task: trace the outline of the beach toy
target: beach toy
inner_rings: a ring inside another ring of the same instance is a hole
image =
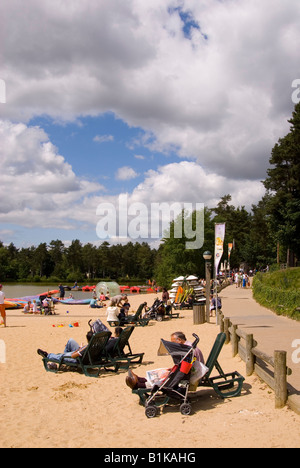
[[[73,325],[71,324],[68,325],[70,326],[68,327],[73,328]]]
[[[79,327],[79,323],[78,322],[74,322],[73,325],[75,327]]]

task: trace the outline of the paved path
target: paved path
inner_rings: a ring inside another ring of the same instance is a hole
[[[236,288],[236,286],[232,285],[223,290],[219,295],[222,299],[223,311],[224,316],[230,318],[231,322],[238,325],[247,332],[252,334],[257,343],[257,348],[271,356],[273,356],[275,350],[283,350],[287,352],[287,366],[292,369],[292,375],[288,377],[289,395],[289,403],[292,408],[300,413],[300,363],[293,362],[293,354],[300,346],[300,322],[282,316],[278,316],[270,310],[259,305],[253,298],[251,289]],[[298,348],[293,348],[292,344],[295,340],[299,340]],[[300,350],[296,355],[300,359]]]

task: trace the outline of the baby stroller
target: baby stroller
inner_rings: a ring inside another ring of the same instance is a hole
[[[170,315],[171,310],[172,306],[165,305],[165,303],[157,298],[154,302],[153,304],[148,310],[145,315],[146,318],[152,319],[158,321],[162,321],[166,315]]]
[[[97,319],[94,323],[91,318],[91,320],[89,320],[88,324],[90,327],[90,331],[94,334],[95,334],[102,332],[106,332],[110,330],[104,325],[100,319]]]
[[[187,398],[188,394],[191,372],[194,359],[194,350],[199,342],[199,338],[196,334],[192,334],[196,340],[192,343],[192,347],[172,342],[161,340],[162,345],[165,349],[166,352],[172,356],[174,362],[174,366],[167,377],[160,386],[156,385],[152,388],[151,396],[146,400],[145,409],[145,413],[148,418],[154,418],[158,413],[160,406],[165,406],[169,401],[171,399],[179,400],[181,402],[180,409],[182,415],[190,415],[192,410],[191,404]],[[160,349],[159,354],[166,354]]]

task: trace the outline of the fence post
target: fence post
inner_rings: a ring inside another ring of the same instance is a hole
[[[229,332],[230,320],[229,318],[224,318],[224,331],[226,335],[226,339],[225,344],[228,344],[230,341],[230,336]]]
[[[224,316],[221,312],[220,317],[220,332],[223,333],[224,331]]]
[[[287,379],[286,375],[287,371],[286,364],[286,351],[282,351],[276,350],[274,353],[274,368],[275,390],[275,409],[283,408],[285,406],[287,399]]]
[[[235,357],[238,353],[238,336],[236,332],[238,327],[237,325],[232,325],[232,334],[231,338],[232,346],[232,357]]]
[[[245,338],[246,344],[246,375],[249,376],[254,372],[254,356],[252,352],[253,344],[253,334],[247,334]]]

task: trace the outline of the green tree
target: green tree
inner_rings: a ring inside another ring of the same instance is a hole
[[[82,243],[77,239],[72,241],[71,245],[68,248],[66,252],[66,259],[68,267],[69,274],[68,279],[70,281],[81,281],[84,277],[84,273],[82,253]]]
[[[300,103],[295,106],[292,118],[288,121],[291,125],[289,133],[284,137],[280,139],[273,148],[271,157],[269,161],[271,165],[267,172],[268,176],[263,183],[270,195],[268,210],[271,216],[271,224],[277,241],[284,246],[287,252],[287,263],[292,267],[294,263],[294,255],[300,259]]]
[[[247,212],[244,206],[236,208],[228,203],[231,201],[231,195],[227,194],[222,197],[216,208],[212,210],[215,214],[213,221],[215,223],[226,223],[224,246],[224,252],[222,262],[228,258],[228,243],[232,243],[234,240],[234,248],[232,251],[230,261],[230,265],[235,268],[239,267],[240,263],[248,261],[247,254],[244,248],[246,240],[249,235],[251,222],[251,214]]]
[[[192,241],[184,235],[184,224],[188,221],[186,216],[191,216],[192,226],[194,233],[196,228],[196,211],[191,215],[183,214],[179,215],[177,219],[171,222],[169,230],[166,234],[156,255],[155,270],[154,274],[157,281],[161,286],[169,287],[173,279],[180,275],[184,275],[194,274],[204,278],[204,274],[205,265],[203,257],[204,250],[209,250],[213,253],[214,237],[214,230],[211,218],[211,210],[205,208],[203,213],[204,219],[204,244],[202,248],[196,249],[186,249],[186,243]],[[182,236],[178,238],[175,231],[179,232],[182,228]]]
[[[97,268],[97,248],[90,243],[87,244],[82,247],[82,259],[84,270],[87,275],[88,278],[92,279],[96,276],[95,275]]]
[[[242,251],[247,263],[253,267],[262,268],[273,263],[276,257],[276,240],[270,224],[270,216],[268,213],[268,205],[270,197],[267,193],[258,203],[257,205],[252,205],[252,213],[249,234],[246,238]]]

